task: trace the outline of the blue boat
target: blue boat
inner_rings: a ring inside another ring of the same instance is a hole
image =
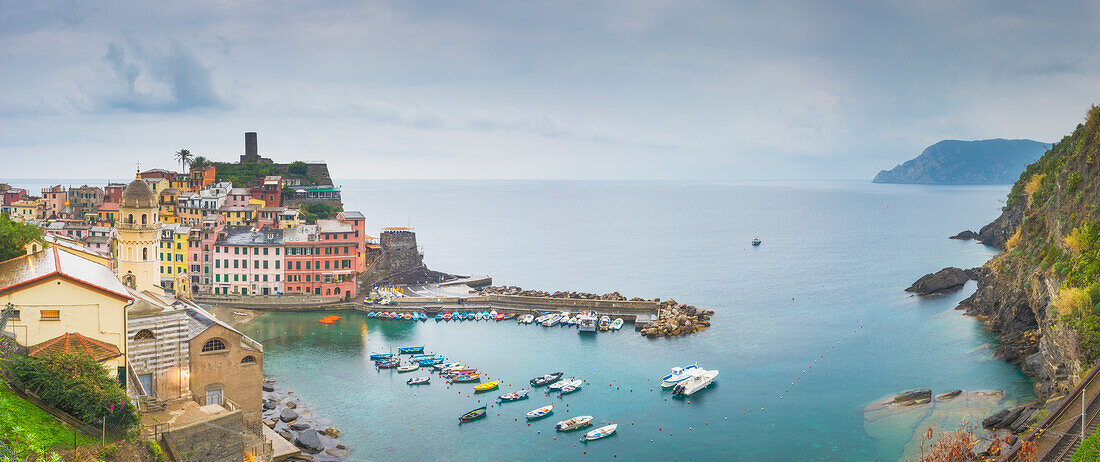
[[[427,314],[424,312],[420,312],[419,315],[419,320],[424,321],[428,320],[427,319]]]
[[[404,313],[400,313],[400,312],[396,314],[395,319],[399,320],[403,320],[405,317]]]
[[[387,360],[392,358],[393,354],[389,353],[386,353],[382,354],[372,354],[370,355],[370,359],[375,361],[382,360]]]
[[[418,361],[422,359],[430,359],[436,357],[436,355],[434,354],[418,354],[410,357],[409,359],[414,361]]]
[[[443,314],[443,312],[438,312],[435,316],[435,320],[438,321],[440,321],[444,319]]]
[[[415,346],[411,347],[403,347],[399,348],[399,354],[418,354],[424,352],[424,346]]]
[[[442,357],[434,357],[436,358],[431,358],[418,360],[421,366],[428,366],[433,365],[440,364],[446,359]]]

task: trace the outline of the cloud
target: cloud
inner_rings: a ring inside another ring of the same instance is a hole
[[[111,88],[100,102],[101,109],[151,113],[176,112],[202,108],[224,108],[229,106],[218,94],[213,84],[209,69],[203,65],[191,50],[175,39],[170,39],[165,49],[149,49],[130,41],[124,44],[112,41],[103,60],[113,75],[108,80]]]

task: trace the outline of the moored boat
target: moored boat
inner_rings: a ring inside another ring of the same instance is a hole
[[[497,322],[501,321],[505,319],[505,314],[503,313],[497,313],[494,317]]]
[[[492,319],[496,319],[499,313],[495,310],[493,310],[489,312],[489,318]]]
[[[518,316],[514,313],[505,313],[507,314],[503,314],[503,316],[502,320],[507,320],[512,319],[517,317]]]
[[[563,372],[558,372],[553,373],[544,375],[544,376],[534,378],[530,380],[530,384],[537,387],[547,385],[553,383],[557,381],[563,376]]]
[[[551,391],[556,391],[570,384],[573,381],[566,379],[568,380],[561,380],[551,384],[547,388]]]
[[[757,237],[752,240],[751,243],[754,246],[758,246],[762,243],[761,239]]]
[[[611,322],[610,327],[611,330],[618,330],[622,328],[624,323],[623,319],[621,318],[616,318],[615,320]]]
[[[472,410],[466,413],[459,417],[460,423],[468,422],[479,419],[485,417],[486,413],[487,406],[482,406],[482,407]]]
[[[594,417],[585,415],[586,416],[578,416],[555,423],[555,429],[559,431],[568,431],[586,427],[589,426]]]
[[[440,321],[444,319],[444,316],[442,312],[438,312],[434,317],[436,321]]]
[[[371,360],[386,360],[391,359],[394,355],[390,353],[378,353],[374,354],[371,354],[370,357]]]
[[[395,368],[399,366],[399,362],[395,360],[384,360],[375,364],[379,368]]]
[[[551,414],[554,406],[555,405],[551,404],[546,406],[535,409],[526,413],[525,415],[526,419],[531,420],[540,418],[545,417]]]
[[[449,312],[443,314],[443,318],[445,321],[449,321],[452,320],[452,314]]]
[[[579,332],[596,332],[597,328],[597,318],[595,312],[583,312],[578,316],[577,325],[578,323]]]
[[[717,376],[719,372],[716,370],[702,370],[697,374],[677,384],[673,389],[673,394],[683,396],[689,396],[709,386]]]
[[[580,390],[584,381],[578,379],[569,382],[564,386],[560,388],[560,395],[564,395]]]
[[[661,378],[661,386],[665,388],[672,387],[681,382],[687,379],[700,371],[696,363],[695,363],[681,367],[672,367],[672,373]]]
[[[498,399],[503,402],[506,401],[514,401],[527,398],[528,396],[528,389],[522,389],[517,391],[501,395]]]
[[[474,387],[475,391],[480,392],[488,391],[497,388],[501,382],[500,380],[495,380],[485,383],[479,384]]]
[[[423,359],[416,361],[422,366],[429,366],[433,365],[440,364],[446,359],[438,356],[434,358],[429,358]]]
[[[410,385],[429,384],[431,377],[429,376],[420,376],[422,377],[417,377],[409,379],[406,384]]]
[[[398,349],[400,354],[420,354],[424,352],[424,346],[412,346],[410,347],[402,347]]]
[[[399,366],[397,369],[398,372],[410,372],[418,370],[421,365],[417,362],[413,362],[406,365]]]
[[[533,322],[534,318],[533,314],[528,314],[521,318],[521,322],[525,324],[529,324]]]
[[[617,424],[613,424],[605,426],[593,430],[586,433],[582,441],[590,441],[599,439],[604,438],[611,435],[615,432],[617,428]]]
[[[480,380],[480,374],[476,373],[471,374],[461,375],[452,378],[452,382],[472,382]]]
[[[605,315],[605,316],[600,317],[599,322],[599,330],[602,331],[606,331],[610,328],[610,324],[611,322],[609,317]]]

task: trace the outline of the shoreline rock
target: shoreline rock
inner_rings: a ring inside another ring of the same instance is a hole
[[[948,238],[950,239],[965,240],[972,240],[977,239],[981,236],[979,234],[973,231],[969,230],[965,230],[955,235]]]
[[[948,267],[936,272],[927,274],[916,281],[909,287],[904,290],[908,292],[913,292],[919,295],[941,295],[959,290],[970,280],[977,278],[977,269],[966,270],[955,267]]]
[[[678,303],[671,299],[661,302],[658,311],[658,319],[640,330],[641,335],[647,337],[672,337],[691,334],[704,330],[710,326],[710,317],[714,315],[714,311],[703,310],[693,306]]]
[[[263,383],[262,404],[262,419],[263,423],[289,442],[303,451],[300,455],[293,457],[287,460],[313,460],[316,454],[325,460],[340,459],[348,456],[350,449],[339,441],[340,431],[329,424],[328,420],[319,418],[303,403],[295,396],[294,392],[278,389],[275,378],[265,377]]]

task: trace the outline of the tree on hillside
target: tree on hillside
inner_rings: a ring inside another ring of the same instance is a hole
[[[307,175],[308,168],[307,164],[301,161],[296,161],[288,165],[287,172],[292,175],[303,176]]]
[[[0,215],[0,261],[5,261],[23,255],[25,252],[24,246],[33,240],[41,238],[42,234],[41,230],[35,226],[12,221],[5,215]]]
[[[186,171],[188,165],[191,165],[194,157],[188,149],[181,149],[174,154],[175,159],[180,163],[183,171]]]

